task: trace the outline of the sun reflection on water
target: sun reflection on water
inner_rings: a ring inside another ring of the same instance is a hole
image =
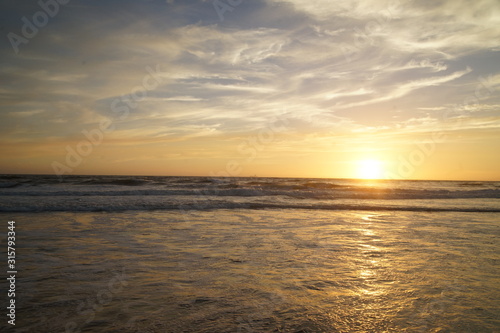
[[[385,287],[379,280],[381,279],[379,271],[384,267],[382,260],[384,255],[382,248],[373,244],[380,241],[380,236],[374,229],[374,214],[362,214],[360,221],[361,228],[357,229],[361,236],[362,236],[358,244],[358,248],[360,267],[358,267],[357,275],[363,286],[359,290],[359,295],[365,298],[370,298],[383,295]]]

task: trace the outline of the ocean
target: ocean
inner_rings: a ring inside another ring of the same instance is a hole
[[[6,268],[8,221],[15,221],[15,297],[8,296],[7,269],[2,280],[2,307],[4,311],[0,331],[27,332],[423,332],[500,332],[500,182],[458,181],[350,180],[344,179],[166,177],[130,176],[67,176],[61,179],[55,176],[3,175],[0,179],[0,219],[4,225],[1,254]],[[8,323],[8,301],[15,299],[15,328]]]

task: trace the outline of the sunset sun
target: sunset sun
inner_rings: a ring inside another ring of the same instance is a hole
[[[382,169],[382,164],[380,161],[372,159],[368,159],[366,160],[362,160],[357,163],[358,168],[357,169],[357,178],[364,179],[378,179],[382,177],[383,167]]]

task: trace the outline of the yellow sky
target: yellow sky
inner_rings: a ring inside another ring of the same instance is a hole
[[[194,175],[352,178],[445,179],[500,180],[500,48],[500,5],[496,0],[468,1],[339,1],[265,0],[241,3],[221,12],[209,1],[122,1],[119,6],[112,0],[91,4],[76,0],[59,8],[57,14],[30,34],[21,17],[30,18],[43,9],[37,4],[9,3],[1,15],[6,38],[0,49],[2,55],[0,97],[0,173],[175,175]]]

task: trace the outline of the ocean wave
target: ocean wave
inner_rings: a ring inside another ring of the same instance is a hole
[[[273,209],[284,210],[291,209],[344,211],[348,210],[361,211],[403,211],[426,212],[469,212],[500,213],[500,207],[491,207],[451,206],[429,206],[406,204],[354,203],[321,203],[279,202],[241,202],[214,200],[191,202],[172,202],[160,200],[145,200],[138,198],[131,200],[119,200],[115,201],[103,200],[84,200],[76,198],[66,198],[62,200],[49,200],[17,202],[3,203],[0,207],[0,212],[54,212],[59,211],[64,212],[68,211],[75,212],[115,212],[144,210],[149,211],[158,210],[177,211],[185,216],[198,211],[248,209]]]
[[[130,178],[128,179],[108,179],[110,180],[102,179],[94,179],[84,180],[78,183],[75,183],[75,185],[109,185],[130,186],[140,186],[148,184],[149,182],[150,181],[146,180]]]
[[[88,186],[80,189],[42,188],[24,188],[17,186],[6,187],[0,190],[0,196],[138,196],[185,196],[214,197],[263,197],[286,196],[297,199],[383,199],[387,200],[402,199],[456,199],[479,198],[491,198],[500,199],[500,189],[463,190],[459,191],[441,190],[389,189],[367,188],[345,188],[312,190],[296,189],[280,189],[257,187],[241,187],[235,184],[196,188],[138,188],[140,184],[127,183],[120,189],[114,189]],[[124,187],[137,187],[134,189],[129,189]]]
[[[0,188],[13,188],[21,185],[21,183],[17,182],[0,182]]]
[[[122,176],[69,176],[64,178],[62,182],[55,176],[8,176],[0,176],[0,211],[14,211],[26,209],[30,211],[58,210],[77,211],[82,210],[175,209],[182,206],[193,206],[193,202],[204,203],[196,207],[205,209],[250,207],[267,208],[348,209],[402,209],[393,207],[392,201],[406,201],[403,209],[431,210],[448,209],[450,205],[441,204],[450,200],[459,202],[463,210],[463,202],[483,200],[494,211],[500,207],[500,193],[499,182],[380,181],[371,182],[356,180],[281,178],[230,178],[184,177]],[[340,204],[349,200],[356,203],[345,207]],[[414,205],[418,200],[427,202],[424,206]],[[372,201],[384,202],[374,208]]]

